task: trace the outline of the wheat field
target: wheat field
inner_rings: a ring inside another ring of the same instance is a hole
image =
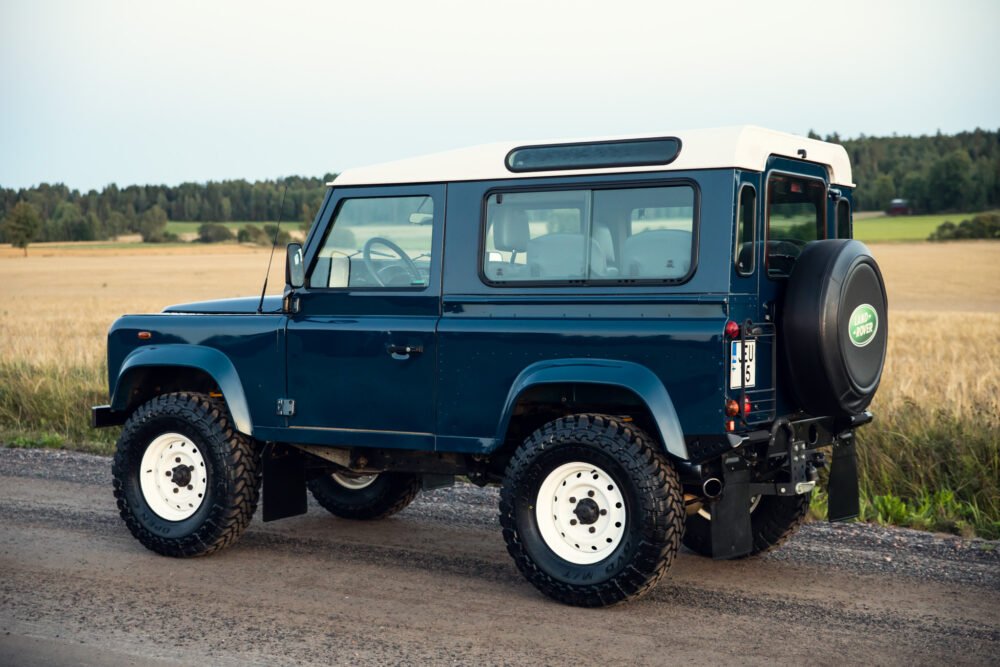
[[[983,534],[1000,536],[1000,425],[1000,343],[1000,242],[872,244],[885,277],[890,301],[889,354],[881,388],[872,407],[877,421],[862,431],[860,453],[865,474],[862,484],[871,517],[904,523],[918,501],[939,492],[947,495],[938,505],[955,500],[960,508],[939,521],[932,515],[946,511],[935,506],[922,512],[933,516],[909,523],[947,529],[973,525]],[[91,431],[88,424],[89,405],[106,402],[105,338],[108,327],[122,313],[156,312],[171,303],[259,294],[267,262],[267,250],[234,245],[170,246],[40,245],[31,246],[28,257],[9,247],[0,248],[0,441],[107,451],[115,430]],[[283,285],[283,253],[277,252],[270,274],[268,293],[279,294]],[[910,502],[905,511],[893,503],[900,499]],[[887,507],[876,507],[878,498],[889,498]]]

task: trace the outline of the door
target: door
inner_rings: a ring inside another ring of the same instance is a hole
[[[762,186],[764,193],[759,233],[764,240],[758,260],[761,268],[759,280],[759,300],[765,316],[777,326],[777,359],[783,358],[780,330],[785,288],[789,277],[803,247],[809,242],[828,238],[828,177],[825,166],[787,158],[771,157]],[[774,383],[776,390],[776,414],[784,414],[793,409],[787,392],[788,378],[782,376],[784,365],[778,362],[775,366],[777,373]]]
[[[294,441],[321,444],[433,449],[436,408],[436,329],[440,312],[441,256],[444,216],[444,185],[336,189],[332,197],[330,223],[311,238],[306,249],[307,285],[298,292],[298,312],[290,316],[287,328],[287,397],[295,401],[294,414],[288,416],[289,438]]]

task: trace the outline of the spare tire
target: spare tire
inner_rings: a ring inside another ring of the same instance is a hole
[[[787,377],[801,408],[813,415],[847,416],[859,413],[869,405],[879,385],[886,354],[887,334],[887,297],[881,273],[875,260],[863,242],[847,239],[813,241],[804,247],[789,277],[781,317],[782,344],[787,365]]]

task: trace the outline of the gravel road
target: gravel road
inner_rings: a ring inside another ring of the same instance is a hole
[[[578,610],[547,601],[522,579],[505,551],[496,518],[497,491],[464,485],[424,494],[405,512],[377,524],[337,520],[313,504],[307,515],[264,525],[257,518],[237,546],[205,559],[177,560],[156,556],[134,541],[119,519],[111,496],[110,459],[67,452],[0,449],[0,665],[48,665],[535,664],[907,664],[996,664],[1000,658],[1000,543],[862,525],[809,524],[779,552],[760,559],[714,562],[684,551],[660,586],[640,601],[606,610]]]

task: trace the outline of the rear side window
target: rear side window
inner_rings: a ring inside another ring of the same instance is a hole
[[[498,193],[489,196],[486,203],[485,238],[482,262],[483,275],[490,283],[546,283],[579,284],[640,281],[681,282],[693,271],[696,192],[690,185],[590,190],[586,189]]]
[[[738,275],[750,275],[754,272],[756,215],[756,191],[752,186],[744,185],[740,190],[736,226],[736,235],[734,251],[734,262]]]
[[[779,174],[774,174],[768,178],[767,207],[767,245],[766,260],[768,277],[788,277],[804,244],[825,237],[826,209],[826,186],[822,180]]]
[[[849,202],[845,199],[840,199],[837,204],[837,234],[838,238],[845,239],[852,238],[851,208]]]

